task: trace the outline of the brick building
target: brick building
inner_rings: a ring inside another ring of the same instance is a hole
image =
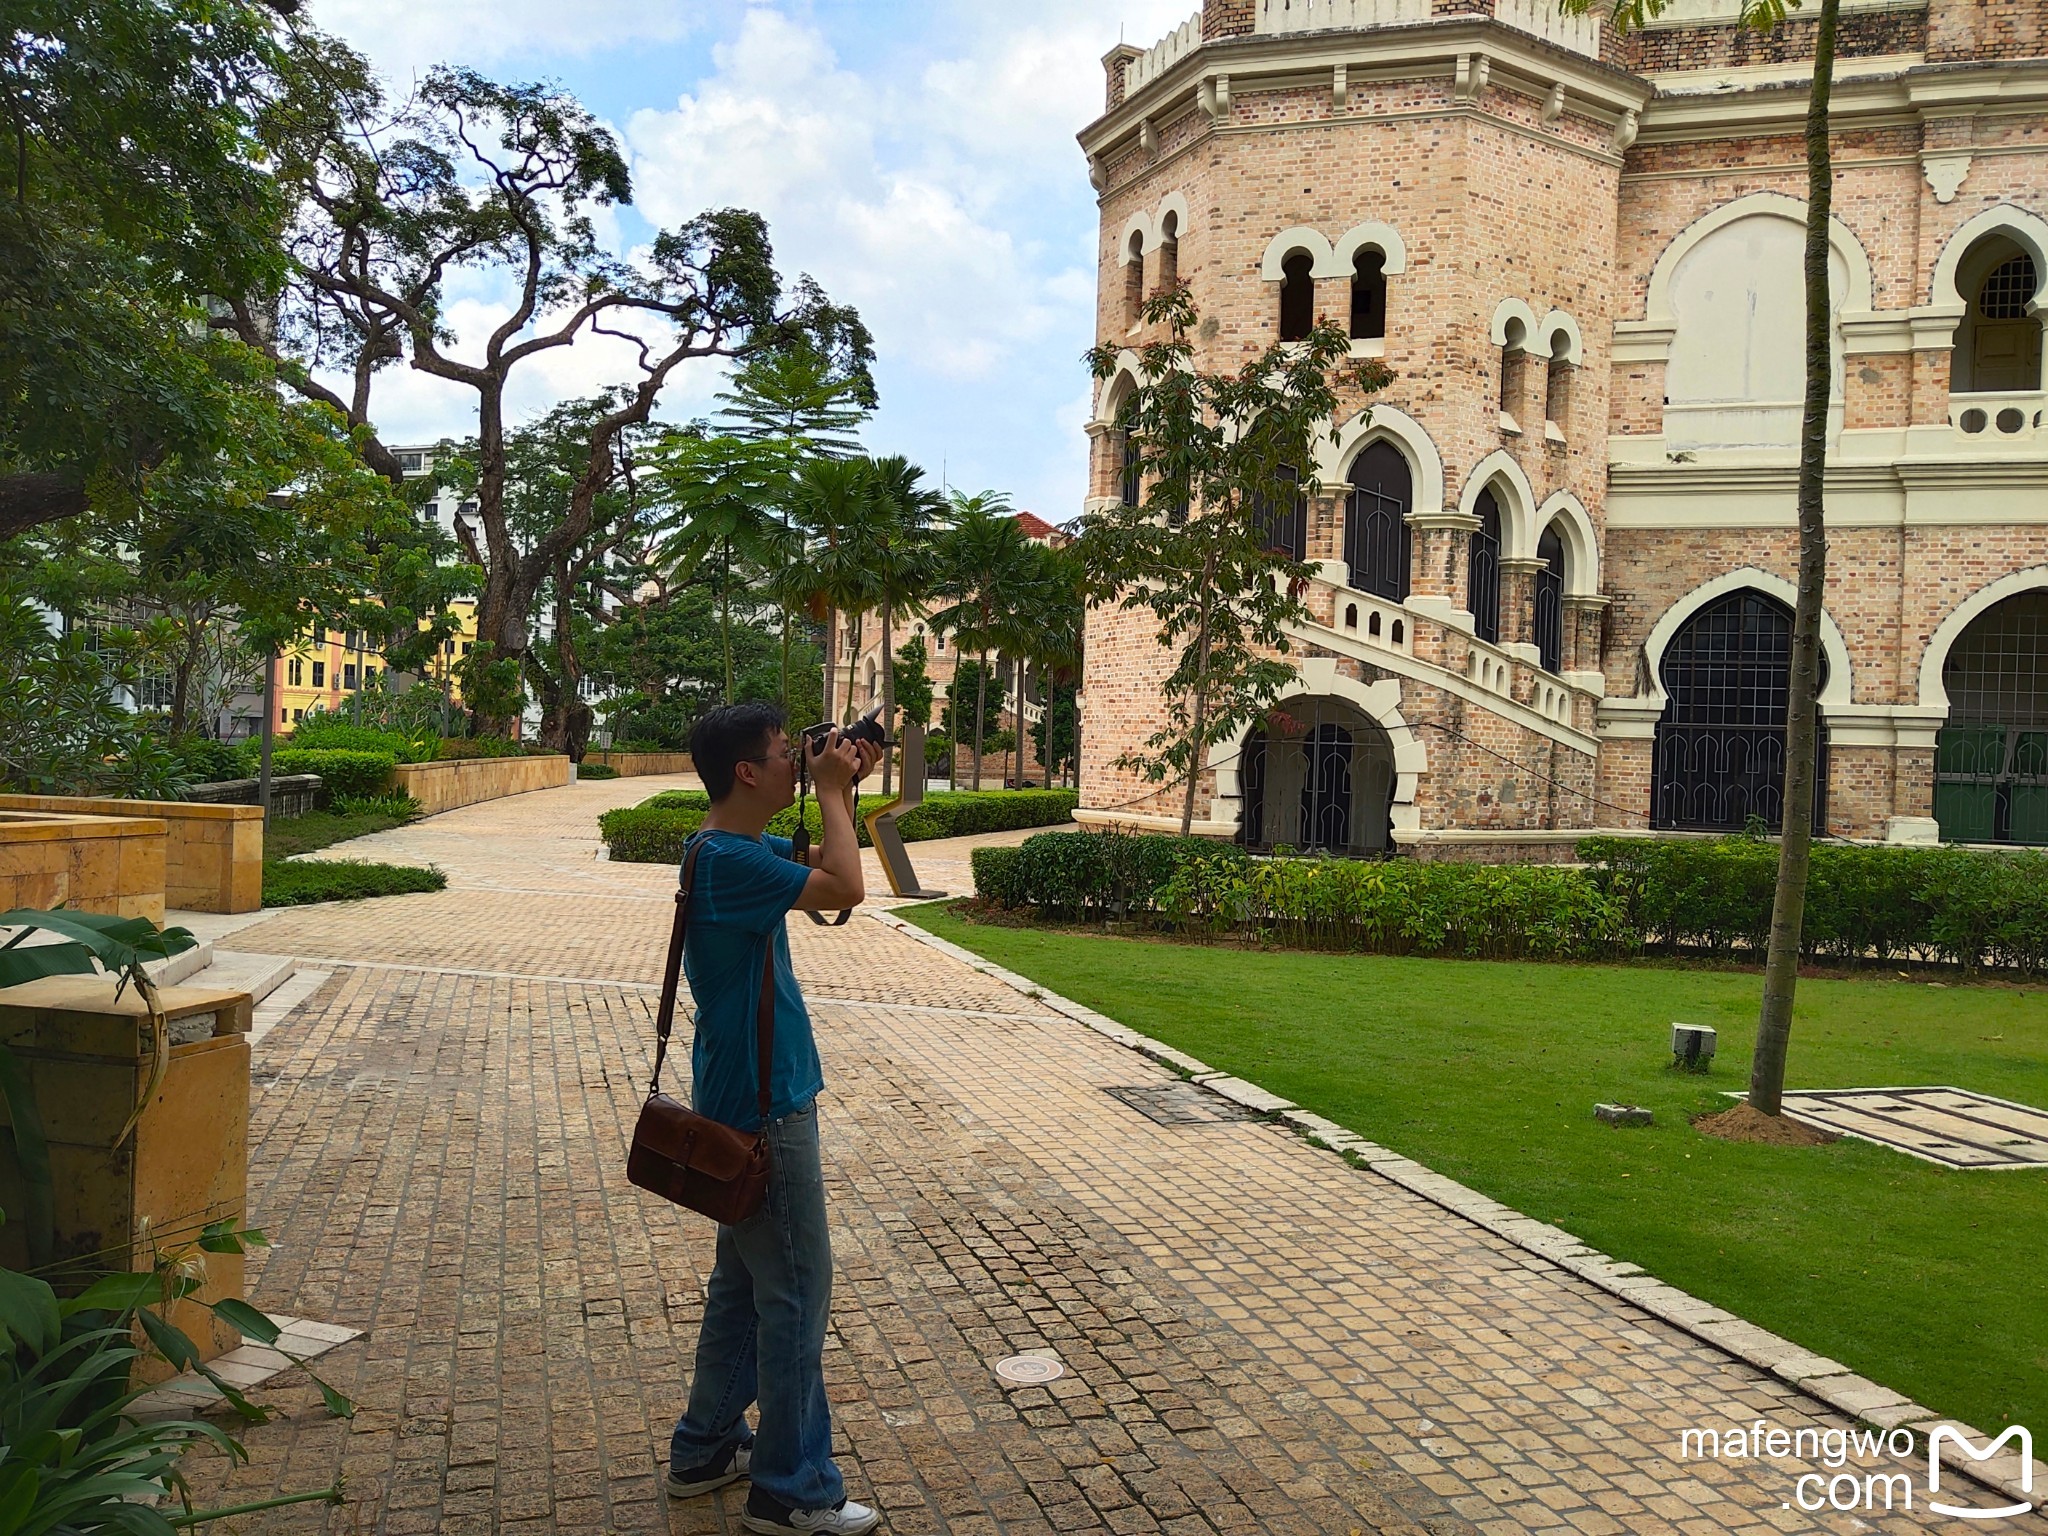
[[[1137,302],[1162,282],[1184,278],[1202,310],[1201,365],[1220,370],[1326,317],[1396,375],[1372,403],[1350,398],[1318,452],[1291,538],[1320,571],[1296,645],[1301,680],[1270,720],[1213,754],[1198,791],[1208,833],[1361,853],[1400,844],[1426,856],[1548,857],[1585,827],[1733,828],[1778,817],[1787,647],[1796,568],[1795,457],[1803,378],[1804,117],[1814,21],[1796,17],[1770,35],[1737,26],[1737,0],[1676,0],[1640,35],[1556,15],[1554,0],[1212,0],[1156,46],[1109,53],[1107,111],[1080,135],[1101,204],[1098,335],[1142,345]],[[2048,7],[2039,0],[1843,0],[1834,118],[1835,404],[1830,423],[1822,820],[1833,834],[1872,840],[2048,841],[2048,435],[2040,364],[2048,273]],[[1084,816],[1158,826],[1178,808],[1112,762],[1155,728],[1166,661],[1136,616],[1091,613],[1083,714]],[[1126,495],[1117,409],[1134,379],[1136,353],[1096,397],[1090,495]]]

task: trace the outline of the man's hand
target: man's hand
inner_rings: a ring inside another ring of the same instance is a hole
[[[808,759],[811,776],[819,788],[821,801],[825,791],[845,792],[865,772],[868,765],[863,756],[864,744],[849,740],[835,728],[826,738],[822,749],[811,754]]]
[[[884,747],[867,740],[860,740],[852,743],[859,755],[859,771],[854,775],[855,781],[865,778],[882,759],[884,755]]]

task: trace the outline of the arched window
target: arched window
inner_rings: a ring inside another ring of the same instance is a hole
[[[1279,337],[1284,342],[1304,339],[1314,327],[1314,297],[1313,258],[1308,252],[1298,250],[1289,254],[1282,263],[1283,279],[1280,292]]]
[[[1284,700],[1270,712],[1265,722],[1248,732],[1239,760],[1243,838],[1249,848],[1266,851],[1276,846],[1351,856],[1369,856],[1386,852],[1391,842],[1391,806],[1396,779],[1391,744],[1383,728],[1348,703],[1328,697],[1298,697]]]
[[[2048,844],[2048,591],[2030,591],[2003,600],[1979,615],[1957,638],[1944,663],[1942,677],[1949,701],[1949,719],[1936,740],[1934,807],[1944,841]]]
[[[1490,489],[1480,493],[1475,509],[1481,524],[1470,535],[1467,581],[1467,605],[1473,617],[1476,637],[1489,643],[1498,643],[1500,627],[1499,581],[1500,577],[1501,517],[1497,501]]]
[[[1545,403],[1546,420],[1563,432],[1567,432],[1570,407],[1571,383],[1574,369],[1568,358],[1571,343],[1568,335],[1560,329],[1552,338],[1552,351],[1547,365]]]
[[[1385,337],[1386,301],[1385,254],[1377,249],[1363,248],[1355,256],[1352,281],[1349,335],[1354,339],[1369,339]]]
[[[1658,667],[1669,702],[1657,726],[1653,751],[1652,826],[1741,832],[1753,816],[1775,831],[1782,825],[1786,727],[1788,719],[1792,613],[1784,604],[1751,588],[1718,598],[1695,613],[1671,641]],[[1815,828],[1825,827],[1825,735],[1819,741],[1814,816]],[[1821,682],[1825,687],[1826,665],[1823,655]]]
[[[1157,282],[1158,292],[1168,292],[1179,284],[1177,248],[1178,213],[1168,212],[1162,221]]]
[[[1349,568],[1349,586],[1392,602],[1404,601],[1409,593],[1412,533],[1406,518],[1412,504],[1412,478],[1407,460],[1389,443],[1382,439],[1367,446],[1351,465],[1343,557]]]
[[[2040,288],[2040,274],[2032,255],[2001,234],[1988,234],[1966,253],[1959,272],[1964,293],[1972,295],[1969,310],[1957,334],[1952,354],[1952,389],[1959,393],[2029,392],[2042,388],[2042,321],[2026,309]]]
[[[1500,392],[1499,409],[1503,415],[1515,420],[1522,390],[1525,365],[1526,329],[1520,320],[1511,318],[1506,325],[1500,360]]]
[[[1534,639],[1543,669],[1555,673],[1560,672],[1563,652],[1563,596],[1565,584],[1565,559],[1562,541],[1553,525],[1545,530],[1537,543],[1537,558],[1544,563],[1536,574],[1533,605]]]
[[[1117,435],[1118,449],[1120,457],[1118,484],[1119,501],[1127,508],[1136,508],[1142,504],[1143,494],[1139,447],[1126,415],[1120,423]]]
[[[1277,551],[1296,561],[1304,560],[1306,548],[1307,497],[1297,489],[1284,509],[1276,510],[1263,495],[1255,500],[1252,511],[1263,547]],[[1291,466],[1282,466],[1278,476],[1288,485],[1299,486],[1299,472]]]
[[[1144,296],[1144,271],[1143,236],[1135,230],[1130,237],[1126,254],[1125,273],[1125,319],[1127,326],[1135,326],[1141,321]]]

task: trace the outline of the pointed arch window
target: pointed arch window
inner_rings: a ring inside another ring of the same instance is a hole
[[[1343,557],[1349,568],[1349,586],[1388,601],[1401,602],[1409,596],[1412,532],[1406,518],[1412,504],[1412,478],[1408,462],[1393,445],[1383,440],[1368,445],[1351,465]]]
[[[1306,548],[1307,497],[1297,489],[1284,508],[1277,509],[1263,496],[1256,498],[1252,510],[1255,526],[1260,530],[1261,546],[1282,553],[1295,562],[1304,559]],[[1282,466],[1277,474],[1287,486],[1299,487],[1300,473],[1292,466]]]
[[[1178,238],[1178,213],[1168,211],[1161,223],[1157,281],[1157,291],[1164,293],[1173,290],[1179,283],[1177,242]]]
[[[1470,535],[1467,581],[1467,598],[1477,638],[1491,644],[1498,644],[1500,629],[1500,602],[1501,516],[1496,498],[1490,489],[1481,493],[1475,508],[1481,524]]]
[[[1283,278],[1280,292],[1279,337],[1282,342],[1298,341],[1307,337],[1314,324],[1314,295],[1313,258],[1308,252],[1297,250],[1288,255],[1282,263]]]
[[[1563,598],[1566,574],[1563,542],[1553,525],[1545,530],[1537,544],[1537,557],[1543,563],[1535,577],[1533,622],[1534,638],[1542,668],[1553,673],[1561,671],[1564,633]]]
[[[1120,460],[1118,486],[1120,503],[1125,507],[1136,508],[1142,504],[1142,478],[1138,445],[1127,419],[1118,434]]]
[[[1124,306],[1126,326],[1135,326],[1141,321],[1144,296],[1144,262],[1142,233],[1134,231],[1130,237],[1126,253]]]
[[[1387,295],[1384,252],[1367,247],[1356,254],[1352,281],[1349,335],[1354,339],[1377,339],[1385,336]]]

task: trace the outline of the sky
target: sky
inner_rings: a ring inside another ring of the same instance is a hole
[[[1080,356],[1092,341],[1097,210],[1075,134],[1102,109],[1101,56],[1123,36],[1146,47],[1187,17],[1194,0],[516,0],[311,0],[311,19],[365,53],[396,92],[438,62],[464,64],[506,81],[554,80],[576,94],[619,138],[633,171],[635,203],[602,221],[603,234],[624,250],[711,207],[749,207],[765,216],[785,280],[807,272],[838,302],[855,304],[875,336],[880,408],[863,435],[871,452],[904,454],[955,489],[997,490],[1057,523],[1079,514],[1084,493],[1089,380]],[[474,432],[473,395],[406,370],[380,374],[372,411],[385,442],[423,442]],[[601,349],[581,345],[548,355],[511,402],[525,416],[625,375]],[[724,366],[702,359],[664,393],[660,416],[682,422],[709,412]],[[478,338],[502,313],[502,293],[473,283],[450,290],[457,338]]]

